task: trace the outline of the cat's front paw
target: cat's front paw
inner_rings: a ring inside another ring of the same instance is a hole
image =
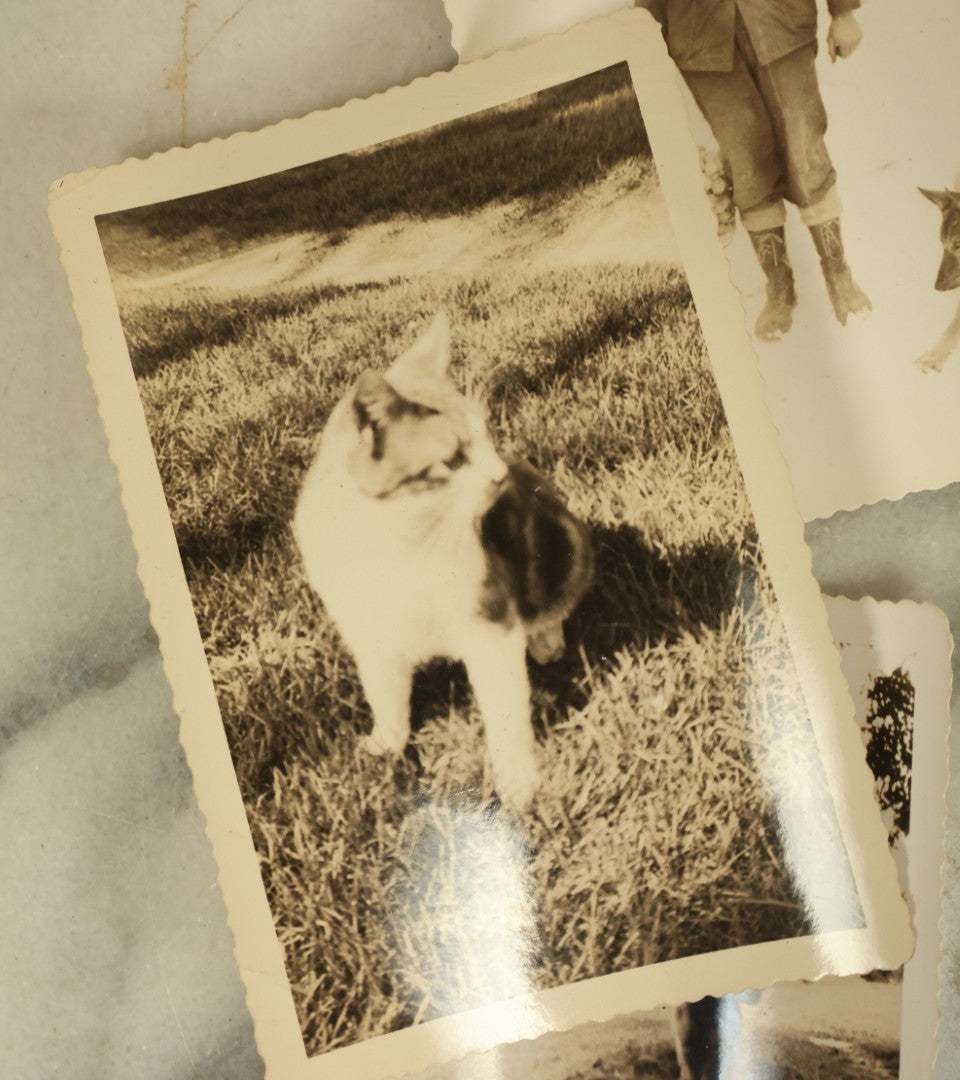
[[[513,763],[509,769],[502,768],[494,774],[495,789],[502,803],[517,814],[525,813],[530,807],[536,794],[540,787],[541,779],[539,769],[534,758],[523,755]]]

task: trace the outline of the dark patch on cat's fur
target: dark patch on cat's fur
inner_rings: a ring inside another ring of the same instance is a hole
[[[421,418],[436,414],[436,410],[403,397],[391,387],[381,373],[368,369],[361,374],[356,385],[353,402],[354,417],[358,428],[371,427],[373,435],[372,459],[379,460],[383,459],[386,431],[390,424],[406,416]]]
[[[588,668],[596,672],[608,669],[622,650],[675,641],[682,633],[699,634],[705,629],[716,630],[734,608],[753,611],[756,564],[738,544],[705,544],[667,555],[650,545],[633,525],[610,527],[594,525],[590,528],[597,580],[567,621],[568,637],[578,645],[557,662],[542,667],[531,661],[528,666],[533,701],[532,720],[537,733],[564,721],[572,710],[584,709],[590,701],[590,683],[585,678]],[[415,673],[411,698],[411,718],[414,732],[433,717],[469,708],[472,696],[463,663],[435,660]],[[502,594],[505,612],[510,601],[504,589]]]
[[[526,623],[554,615],[561,617],[572,609],[589,587],[592,574],[592,558],[588,531],[568,510],[543,477],[524,462],[510,465],[508,475],[495,501],[482,517],[479,528],[481,542],[487,557],[488,569],[480,610],[485,618],[497,622],[509,622],[514,612]]]

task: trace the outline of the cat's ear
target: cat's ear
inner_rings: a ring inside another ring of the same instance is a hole
[[[955,200],[956,197],[950,192],[946,190],[940,191],[934,191],[922,188],[918,188],[921,194],[934,203],[943,211],[947,210]]]
[[[451,351],[450,347],[451,333],[449,319],[445,312],[440,312],[433,319],[425,331],[412,346],[395,361],[392,371],[418,380],[423,379],[431,380],[441,378],[445,375],[450,362]]]
[[[354,394],[354,413],[360,428],[370,425],[376,426],[386,419],[390,409],[399,399],[399,395],[387,382],[381,373],[372,369],[366,369],[360,376],[356,384]]]

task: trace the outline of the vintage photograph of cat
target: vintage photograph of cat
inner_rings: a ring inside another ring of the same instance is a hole
[[[225,188],[98,217],[98,230],[308,1056],[521,995],[680,958],[812,933],[785,821],[812,819],[843,843],[740,467],[627,65],[621,64],[451,122],[330,158]],[[856,885],[841,874],[817,933],[863,926]]]
[[[548,483],[522,462],[508,467],[492,444],[480,404],[461,396],[447,373],[450,359],[450,327],[446,315],[437,315],[422,336],[383,373],[368,368],[332,412],[298,502],[293,527],[307,575],[354,657],[374,725],[364,744],[374,753],[402,753],[410,737],[410,687],[416,668],[438,657],[462,660],[487,733],[496,794],[519,811],[527,808],[539,783],[525,659],[529,639],[532,659],[544,664],[564,656],[563,622],[593,583],[589,530],[545,490]]]

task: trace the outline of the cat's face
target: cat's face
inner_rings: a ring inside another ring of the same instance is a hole
[[[352,409],[359,440],[347,459],[349,472],[359,489],[366,495],[379,499],[415,496],[440,489],[475,496],[504,478],[507,468],[494,449],[479,406],[459,393],[446,373],[449,362],[449,324],[444,316],[437,316],[424,335],[384,373],[365,370],[353,390]]]

